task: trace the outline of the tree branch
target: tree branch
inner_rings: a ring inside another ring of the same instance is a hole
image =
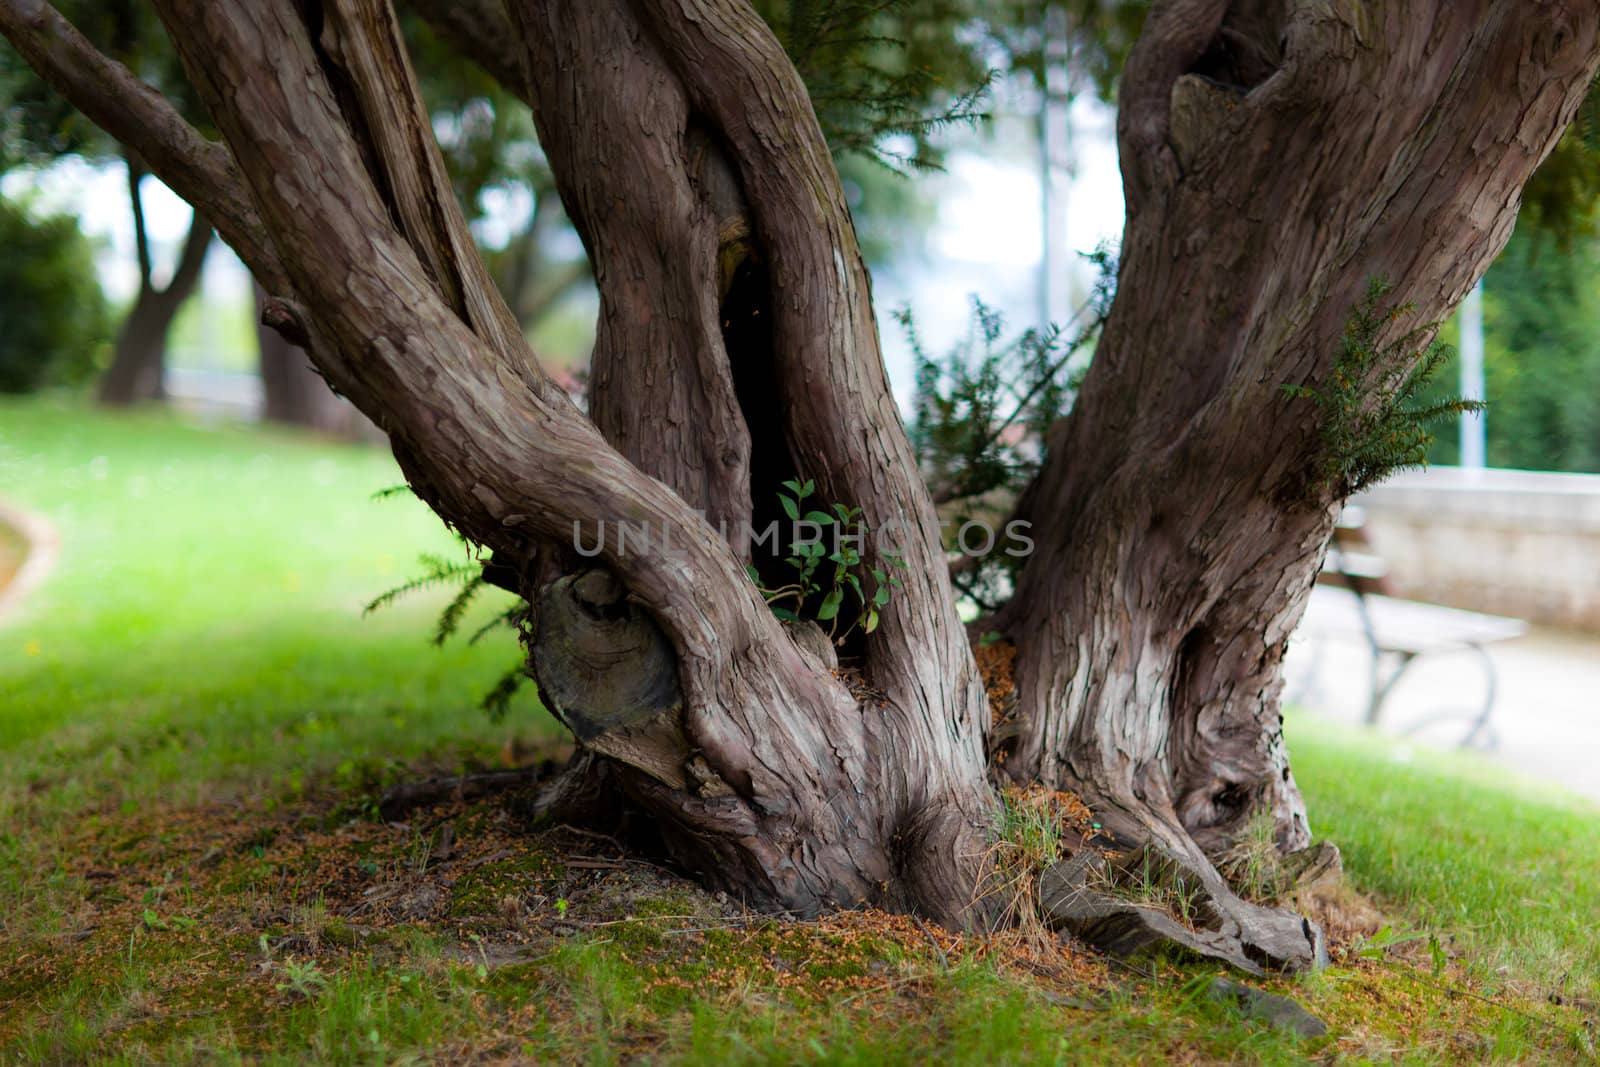
[[[167,99],[121,64],[103,55],[50,4],[41,0],[0,0],[0,30],[36,72],[93,122],[133,152],[174,191],[207,217],[262,282],[274,291],[287,296],[289,283],[227,148],[206,139],[183,119]]]
[[[142,198],[141,186],[146,170],[134,152],[124,147],[124,158],[127,170],[127,183],[135,237],[137,258],[141,290],[153,290],[153,268]]]
[[[458,203],[391,4],[386,0],[331,0],[324,5],[325,26],[321,41],[330,61],[341,67],[349,79],[364,121],[359,131],[369,145],[378,181],[406,237],[446,301],[475,332],[498,351],[510,367],[522,369],[533,361],[520,327],[483,264]]]

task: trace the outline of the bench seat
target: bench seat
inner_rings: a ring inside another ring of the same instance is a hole
[[[1418,655],[1430,652],[1476,647],[1523,636],[1529,629],[1525,621],[1375,594],[1357,595],[1345,589],[1320,584],[1314,587],[1303,624],[1310,630],[1328,636],[1347,636],[1371,641],[1383,651]]]

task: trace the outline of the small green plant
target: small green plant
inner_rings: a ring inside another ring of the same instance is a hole
[[[1403,945],[1422,940],[1428,935],[1413,931],[1399,931],[1388,925],[1384,925],[1372,936],[1357,935],[1351,945],[1350,954],[1359,959],[1386,960],[1391,951]]]
[[[305,999],[312,999],[328,985],[328,978],[314,961],[285,960],[278,965],[284,976],[284,981],[274,984],[277,991],[290,994]]]
[[[879,625],[880,613],[902,580],[892,570],[906,568],[903,559],[892,553],[885,553],[887,569],[867,565],[859,549],[868,533],[861,508],[840,504],[807,510],[806,500],[815,493],[814,479],[785,481],[777,499],[791,522],[809,524],[820,532],[816,539],[795,539],[783,561],[794,573],[793,580],[776,588],[763,587],[761,576],[753,565],[746,568],[775,616],[785,621],[798,622],[808,602],[821,597],[813,618],[820,624],[827,624],[828,637],[841,644],[857,627],[870,634]],[[857,608],[849,625],[839,632],[840,616],[849,598]]]
[[[966,337],[940,358],[930,353],[921,341],[909,308],[895,312],[916,361],[916,385],[909,434],[933,498],[953,534],[972,521],[992,528],[1011,514],[1016,498],[1041,467],[1047,453],[1050,428],[1069,413],[1110,309],[1118,266],[1115,249],[1106,244],[1087,257],[1098,273],[1091,295],[1066,323],[1009,336],[1004,317],[975,296],[972,300],[972,321]],[[991,610],[1007,597],[1024,557],[1003,552],[972,557],[969,564],[951,571],[957,592],[983,610]]]
[[[1408,305],[1386,306],[1385,299],[1392,287],[1386,280],[1374,278],[1349,318],[1333,370],[1322,386],[1286,384],[1282,387],[1286,397],[1311,401],[1318,410],[1318,428],[1322,447],[1315,477],[1343,499],[1402,469],[1425,465],[1427,450],[1433,439],[1427,426],[1445,418],[1483,410],[1486,404],[1454,397],[1430,405],[1419,401],[1423,388],[1451,354],[1450,347],[1435,339],[1439,324],[1434,322],[1409,330],[1391,342],[1383,339],[1412,308]]]

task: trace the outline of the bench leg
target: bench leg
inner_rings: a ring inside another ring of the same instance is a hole
[[[1482,747],[1486,750],[1494,750],[1498,745],[1498,736],[1491,722],[1491,717],[1498,691],[1498,680],[1494,662],[1487,648],[1481,644],[1466,646],[1477,655],[1484,669],[1486,688],[1485,698],[1480,710],[1475,714],[1468,712],[1448,712],[1434,715],[1415,723],[1407,729],[1406,733],[1414,733],[1434,723],[1447,719],[1470,718],[1470,726],[1466,734],[1459,743],[1459,748],[1469,748],[1481,737],[1483,741]]]
[[[1373,647],[1370,699],[1366,717],[1367,725],[1376,726],[1380,720],[1382,706],[1398,681],[1417,656],[1413,653],[1402,651],[1391,653],[1399,658],[1392,672],[1385,678],[1382,673],[1382,658],[1385,652]]]
[[[1486,681],[1486,691],[1485,700],[1481,711],[1473,721],[1469,730],[1460,743],[1460,747],[1469,748],[1480,734],[1484,736],[1484,746],[1488,751],[1497,748],[1498,739],[1491,724],[1490,719],[1497,696],[1498,681],[1494,662],[1487,648],[1480,644],[1470,646],[1478,656],[1484,668]]]

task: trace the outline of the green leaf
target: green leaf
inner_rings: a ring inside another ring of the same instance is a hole
[[[794,622],[799,622],[799,616],[793,611],[788,609],[776,607],[771,607],[770,609],[773,615],[781,621]]]
[[[784,495],[780,494],[779,498],[782,508],[791,520],[798,520],[799,516],[799,509],[796,500]]]
[[[797,480],[787,480],[780,483],[783,487],[798,495],[801,491],[800,484]]]
[[[876,588],[873,598],[873,604],[877,607],[881,607],[886,606],[889,601],[891,594],[890,586],[880,584]]]
[[[879,614],[877,610],[873,609],[868,611],[864,628],[865,633],[870,633],[874,631],[878,625],[879,621]]]
[[[170,929],[169,925],[163,920],[151,909],[146,908],[143,913],[143,921],[147,928],[154,930],[166,930]]]
[[[797,489],[797,495],[801,500],[810,495],[814,489],[814,479],[808,479]]]
[[[806,513],[804,520],[810,522],[815,523],[821,526],[827,526],[832,525],[835,521],[833,516],[821,511],[813,510]]]
[[[837,616],[843,600],[843,590],[836,588],[829,592],[822,602],[817,614],[818,620],[825,621],[833,619]]]

